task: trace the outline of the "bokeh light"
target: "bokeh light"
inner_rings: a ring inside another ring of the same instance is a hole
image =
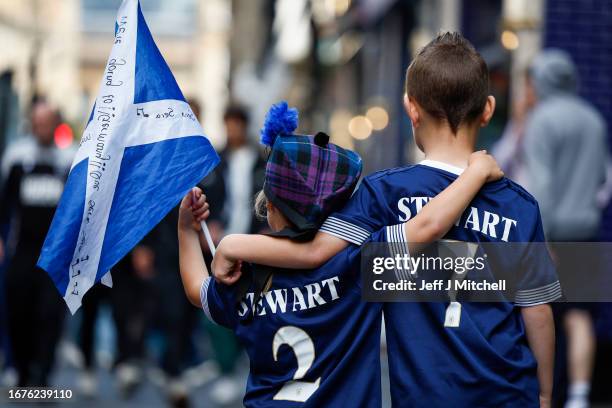
[[[372,131],[372,123],[367,117],[362,115],[358,115],[353,117],[349,122],[348,127],[349,132],[352,137],[358,140],[365,140],[371,135]]]
[[[74,139],[72,130],[70,126],[66,123],[62,123],[55,129],[54,134],[54,141],[58,148],[63,149],[69,147],[72,143]]]
[[[367,119],[369,119],[372,125],[372,129],[377,131],[382,130],[386,128],[389,122],[389,117],[388,113],[384,107],[380,106],[373,106],[367,110],[366,115]]]
[[[512,31],[508,30],[504,30],[501,36],[501,42],[504,48],[508,49],[509,50],[514,50],[518,48],[519,46],[519,39],[517,35],[517,34]]]

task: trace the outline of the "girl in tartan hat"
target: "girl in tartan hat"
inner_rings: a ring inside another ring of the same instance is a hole
[[[208,217],[206,198],[199,189],[194,189],[182,200],[179,224],[180,262],[181,275],[187,296],[194,305],[202,308],[209,319],[234,331],[246,350],[251,362],[244,402],[245,406],[381,406],[380,357],[381,304],[361,301],[359,246],[350,246],[319,268],[300,272],[262,266],[266,259],[257,259],[257,249],[250,245],[249,235],[229,236],[218,249],[213,266],[232,270],[230,284],[221,284],[210,277],[204,262],[198,235],[200,221]],[[358,154],[330,143],[328,136],[322,133],[312,136],[294,134],[298,122],[297,111],[283,102],[271,107],[261,134],[261,142],[270,148],[264,187],[256,199],[256,212],[266,216],[273,235],[295,240],[311,240],[328,214],[344,206],[361,176],[362,164]],[[503,176],[492,157],[478,152],[471,160],[471,170],[435,198],[413,219],[395,228],[412,239],[414,229],[421,229],[420,242],[431,242],[444,234],[464,210],[486,180]],[[390,242],[389,231],[382,230],[369,237],[371,242]]]
[[[269,212],[272,216],[268,221],[284,220],[281,230],[287,230],[286,234],[296,237],[304,237],[315,232],[329,213],[342,207],[356,186],[362,171],[362,161],[359,155],[329,142],[329,136],[321,132],[311,136],[293,134],[298,122],[298,114],[296,109],[290,109],[285,101],[272,107],[268,113],[261,135],[261,143],[271,149],[267,164],[263,191],[258,194],[258,208],[260,213],[265,214]],[[267,211],[261,211],[265,206]]]

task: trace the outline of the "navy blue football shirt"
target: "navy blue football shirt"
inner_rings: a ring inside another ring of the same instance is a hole
[[[360,259],[360,248],[352,244],[318,269],[309,271],[283,271],[275,268],[271,286],[266,292],[260,294],[251,286],[244,296],[236,296],[237,285],[227,287],[209,278],[202,284],[201,301],[205,314],[213,321],[234,331],[250,357],[250,370],[244,401],[246,407],[325,407],[329,406],[366,407],[381,407],[380,347],[382,304],[363,302],[361,298]],[[388,242],[389,231],[398,228],[390,227],[373,234],[368,240]]]
[[[412,303],[408,302],[386,303],[384,309],[393,405],[399,407],[476,407],[539,407],[539,391],[536,362],[527,343],[525,328],[520,313],[520,307],[546,303],[561,297],[561,290],[553,264],[546,251],[540,251],[535,254],[542,258],[525,263],[514,302],[482,303]],[[383,226],[408,221],[433,197],[455,180],[463,169],[439,162],[427,160],[418,165],[380,171],[365,178],[345,208],[327,219],[320,230],[355,244],[364,244],[370,234]],[[536,200],[520,186],[506,178],[485,185],[445,238],[470,242],[538,242],[544,240],[540,214]],[[397,234],[396,241],[407,241],[402,234]],[[525,262],[515,258],[513,262]]]

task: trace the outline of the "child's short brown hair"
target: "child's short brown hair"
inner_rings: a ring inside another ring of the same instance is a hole
[[[406,76],[406,92],[408,96],[415,99],[417,103],[431,115],[440,120],[446,120],[455,134],[461,124],[472,122],[482,114],[489,94],[489,77],[486,63],[470,42],[457,32],[446,32],[440,34],[420,50],[408,68]]]

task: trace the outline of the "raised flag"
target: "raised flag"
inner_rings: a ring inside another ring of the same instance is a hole
[[[218,163],[219,159],[184,97],[155,43],[144,18],[138,0],[124,0],[117,15],[114,44],[103,75],[99,92],[82,138],[59,204],[38,261],[38,266],[47,271],[73,314],[80,307],[83,296],[94,284],[100,281],[108,286],[112,285],[110,270],[123,257],[178,203],[183,195],[207,175]]]

